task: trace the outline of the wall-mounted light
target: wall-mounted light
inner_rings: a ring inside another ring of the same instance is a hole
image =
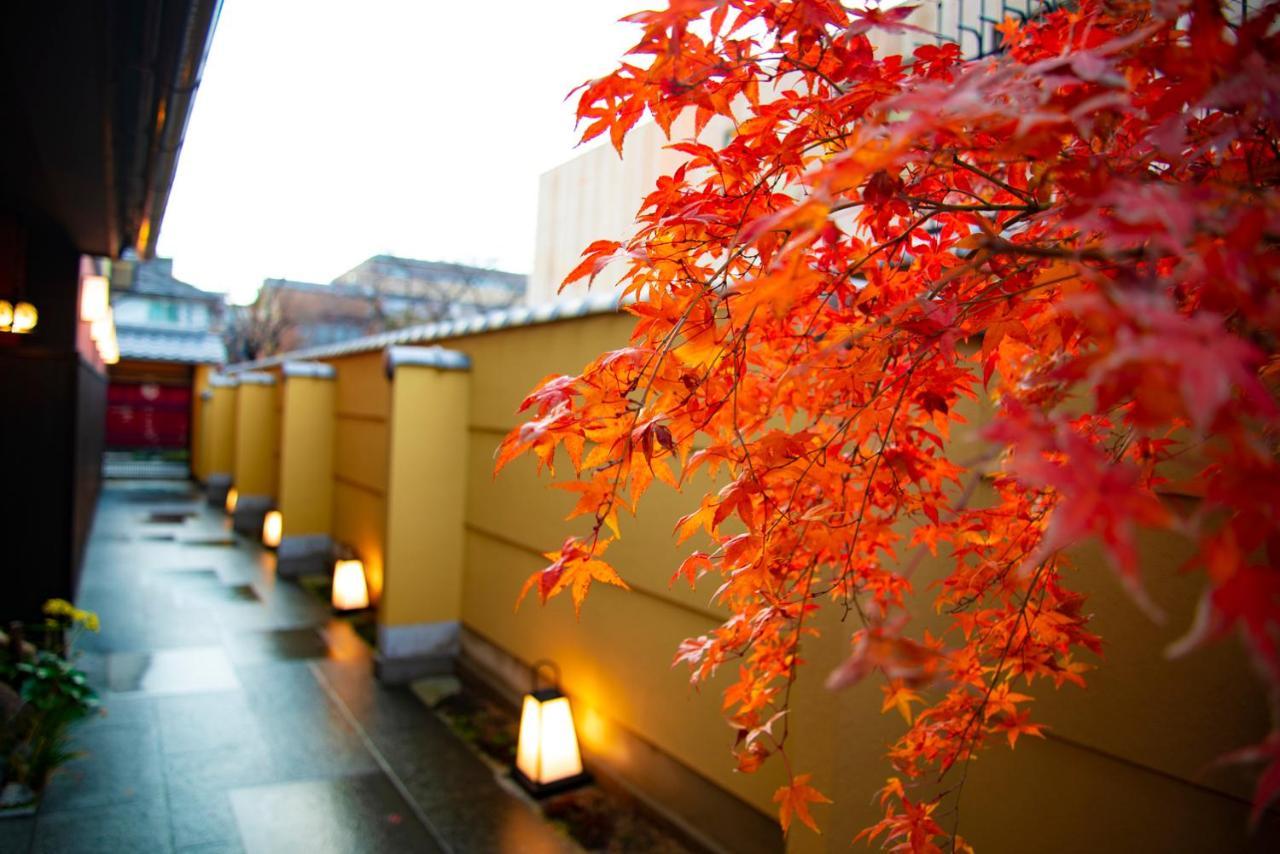
[[[114,334],[114,316],[113,311],[110,306],[90,323],[90,334],[93,341],[99,342]]]
[[[332,594],[331,598],[333,609],[340,611],[351,611],[367,608],[369,604],[368,589],[362,561],[357,559],[336,560],[332,584]]]
[[[584,784],[590,779],[583,768],[569,700],[559,689],[559,669],[553,662],[542,660],[532,666],[532,690],[524,696],[513,775],[519,784],[536,797],[552,794]],[[550,687],[539,689],[539,673],[545,669],[553,670],[554,676]]]
[[[107,277],[95,275],[84,277],[81,284],[80,305],[80,319],[91,324],[100,319],[110,311],[109,298],[109,283]]]
[[[18,302],[14,304],[4,300],[0,300],[0,332],[7,332],[17,334],[25,334],[30,332],[38,325],[38,310],[29,302]]]
[[[262,533],[262,541],[264,546],[274,549],[279,547],[283,533],[283,515],[278,509],[267,512],[264,518]]]
[[[235,511],[238,501],[238,491],[233,487],[227,491],[225,502],[225,507],[226,513],[231,514]]]
[[[120,355],[118,343],[113,329],[110,334],[103,339],[97,342],[97,346],[99,354],[105,365],[113,365],[118,363],[120,359]]]

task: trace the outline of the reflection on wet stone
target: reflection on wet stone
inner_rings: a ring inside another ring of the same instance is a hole
[[[239,685],[229,660],[223,651],[216,647],[199,647],[184,649],[158,650],[148,653],[113,653],[107,657],[107,687],[113,692],[182,693],[218,691],[239,689]]]
[[[103,630],[82,636],[80,665],[101,693],[105,712],[78,730],[73,748],[86,754],[55,779],[39,814],[26,825],[8,824],[0,835],[0,852],[176,851],[185,854],[222,852],[437,851],[441,839],[453,850],[568,851],[572,846],[497,782],[491,770],[453,737],[407,689],[381,686],[372,675],[372,650],[348,622],[334,619],[326,603],[272,574],[273,559],[253,542],[226,534],[221,510],[195,505],[187,488],[106,484],[87,552],[78,605],[99,611]],[[181,525],[176,536],[151,525]]]
[[[229,653],[236,663],[276,660],[295,660],[325,658],[328,653],[328,644],[314,628],[299,628],[267,631],[255,631],[239,633],[230,639]]]
[[[442,850],[389,781],[380,773],[334,780],[312,781],[235,790],[231,792],[231,800],[245,849],[250,854],[271,854],[284,850],[306,851],[310,854],[336,854],[354,851],[369,852],[432,852]]]

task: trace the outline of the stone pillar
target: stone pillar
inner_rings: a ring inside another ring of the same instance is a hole
[[[316,362],[288,362],[283,367],[283,408],[282,412],[278,508],[282,514],[284,535],[277,551],[277,574],[282,577],[295,577],[305,574],[322,574],[330,572],[333,558],[332,528],[335,371],[332,365]]]
[[[378,606],[376,672],[384,682],[403,682],[426,675],[452,671],[458,649],[462,591],[469,376],[470,360],[465,354],[436,347],[390,347],[385,359],[392,386],[384,584]]]
[[[275,452],[278,439],[278,417],[275,398],[276,377],[269,373],[247,372],[237,375],[238,385],[236,397],[233,485],[239,495],[233,515],[233,527],[237,532],[253,538],[260,538],[265,514],[275,505]]]
[[[236,398],[237,382],[231,377],[215,375],[209,378],[210,398],[207,403],[205,417],[207,428],[201,442],[205,446],[203,455],[206,468],[205,483],[207,500],[211,506],[223,507],[233,478],[236,416]]]

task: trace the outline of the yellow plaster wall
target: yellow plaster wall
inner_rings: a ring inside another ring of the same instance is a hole
[[[193,477],[202,483],[208,476],[207,457],[208,443],[204,440],[208,429],[206,422],[209,408],[201,396],[208,388],[208,380],[214,369],[208,365],[196,365],[193,370],[190,445],[190,465]]]
[[[276,457],[275,448],[279,438],[274,385],[242,384],[236,388],[235,445],[233,484],[241,496],[274,496],[276,481],[275,469]]]
[[[386,506],[389,441],[390,385],[383,371],[382,354],[377,352],[330,360],[336,371],[334,382],[333,499],[331,532],[335,542],[353,547],[364,563],[372,600],[376,602],[382,597],[386,534]]]
[[[333,516],[333,493],[335,410],[335,384],[333,380],[307,377],[292,377],[284,380],[282,391],[283,406],[281,431],[279,508],[283,514],[285,535],[329,534]]]
[[[684,671],[669,666],[679,640],[714,627],[721,611],[707,601],[716,583],[710,578],[695,591],[667,585],[673,570],[696,542],[677,548],[670,532],[675,518],[691,509],[690,499],[656,484],[644,500],[639,519],[623,518],[623,536],[608,555],[634,589],[631,593],[596,586],[577,621],[567,600],[543,608],[531,599],[514,616],[510,611],[523,580],[546,563],[540,556],[586,523],[561,521],[574,499],[535,477],[532,459],[521,459],[493,479],[491,455],[505,432],[519,422],[514,409],[536,382],[549,373],[573,373],[599,352],[625,345],[630,317],[599,316],[439,342],[472,356],[470,444],[467,451],[464,623],[525,662],[548,656],[562,665],[566,687],[580,704],[579,721],[606,715],[763,811],[772,813],[776,772],[747,776],[732,772],[732,734],[721,718],[718,685],[690,692]],[[1036,714],[1052,726],[1052,739],[1010,752],[998,746],[976,764],[964,803],[965,827],[991,850],[1004,850],[1016,839],[1037,838],[1037,850],[1073,850],[1070,834],[1044,844],[1035,835],[1038,821],[1065,828],[1084,799],[1094,801],[1092,823],[1113,822],[1121,831],[1107,850],[1131,850],[1145,822],[1163,824],[1153,839],[1203,841],[1215,837],[1243,844],[1250,776],[1241,770],[1203,771],[1217,756],[1265,735],[1264,700],[1243,656],[1230,643],[1170,664],[1162,651],[1190,622],[1197,579],[1178,576],[1179,544],[1166,539],[1146,543],[1154,593],[1171,615],[1165,627],[1153,624],[1132,605],[1096,552],[1080,550],[1077,588],[1088,592],[1097,627],[1107,639],[1107,658],[1084,691],[1040,686]],[[882,754],[903,725],[894,713],[882,716],[879,686],[870,683],[834,696],[820,684],[845,653],[851,627],[827,615],[822,638],[807,644],[804,654],[810,665],[795,690],[793,751],[799,762],[839,804],[818,809],[829,831],[823,837],[794,833],[788,846],[796,851],[845,850],[851,837],[876,816],[869,797],[892,771]],[[984,413],[970,408],[971,427],[959,429],[953,443],[957,457],[972,459]],[[1076,794],[1045,803],[1050,779]],[[1018,806],[1017,822],[1005,822],[1010,797]],[[1159,805],[1167,801],[1186,811],[1174,816]]]
[[[275,379],[275,384],[271,387],[273,416],[270,426],[273,431],[272,451],[270,468],[272,479],[270,494],[278,498],[280,494],[284,404],[284,377],[280,368],[276,367],[271,372]]]
[[[216,474],[232,475],[234,466],[236,422],[236,387],[218,386],[211,389],[213,396],[209,403],[210,415],[210,425],[206,455],[208,469],[206,477]]]
[[[732,733],[720,717],[720,680],[691,691],[685,669],[669,667],[679,640],[710,630],[724,613],[707,602],[716,582],[708,578],[695,593],[667,582],[694,541],[677,548],[670,528],[699,492],[682,497],[655,483],[637,520],[623,518],[623,537],[609,552],[632,592],[597,585],[577,620],[566,597],[544,608],[532,599],[512,614],[519,587],[546,562],[541,556],[583,525],[561,521],[574,499],[534,476],[532,459],[520,459],[494,480],[491,457],[503,434],[519,422],[514,409],[535,383],[547,374],[576,372],[590,357],[625,344],[631,319],[608,315],[485,333],[438,343],[470,354],[473,370],[452,387],[431,386],[424,368],[421,385],[405,384],[405,404],[393,408],[380,352],[335,359],[332,535],[360,550],[376,595],[384,593],[384,557],[392,562],[391,595],[380,618],[393,624],[443,618],[430,574],[434,547],[449,553],[456,539],[438,513],[450,498],[463,508],[461,616],[467,627],[525,662],[548,656],[561,664],[586,746],[614,753],[598,740],[619,724],[767,814],[781,768],[747,776],[732,772]],[[984,850],[1263,850],[1276,838],[1273,825],[1252,841],[1245,840],[1249,769],[1209,769],[1216,756],[1260,739],[1267,729],[1257,683],[1233,642],[1224,643],[1179,662],[1166,662],[1161,652],[1189,624],[1198,580],[1177,575],[1185,544],[1151,539],[1144,543],[1151,594],[1170,613],[1166,625],[1153,624],[1134,607],[1096,553],[1082,548],[1074,586],[1086,592],[1108,652],[1086,689],[1038,687],[1036,717],[1051,727],[1048,740],[1024,738],[1014,753],[997,745],[969,770],[959,831]],[[870,797],[891,771],[882,754],[904,725],[895,713],[880,714],[881,694],[874,680],[835,695],[822,688],[823,678],[845,653],[851,627],[832,612],[815,622],[823,635],[803,648],[808,665],[795,688],[792,722],[794,760],[837,804],[814,808],[826,831],[821,838],[800,829],[787,842],[792,851],[846,850],[853,835],[877,816]],[[465,394],[466,445],[456,424],[433,427],[432,405],[457,406]],[[916,575],[922,587],[944,570],[941,561],[925,562]],[[971,459],[973,432],[956,437],[957,455]],[[941,619],[923,612],[915,616],[922,627]]]
[[[542,607],[533,597],[511,613],[522,583],[546,563],[540,553],[558,548],[566,536],[586,530],[588,520],[563,521],[576,499],[569,493],[549,488],[547,474],[537,477],[532,459],[518,459],[494,479],[492,454],[506,432],[520,422],[515,409],[537,382],[550,373],[574,373],[603,351],[625,346],[632,323],[631,317],[610,314],[441,341],[442,345],[472,356],[469,443],[466,462],[465,577],[462,614],[466,626],[526,662],[550,657],[562,667],[565,687],[573,696],[586,747],[606,748],[592,743],[593,733],[606,733],[610,727],[589,725],[600,716],[610,718],[736,795],[766,811],[778,782],[777,769],[754,776],[733,772],[731,730],[723,723],[718,696],[723,681],[693,691],[684,670],[670,667],[678,642],[717,626],[726,612],[708,601],[714,586],[670,585],[671,575],[685,555],[704,544],[692,539],[679,547],[671,533],[675,520],[687,511],[688,498],[656,484],[644,498],[638,518],[623,515],[621,539],[610,547],[609,556],[633,588],[630,593],[597,585],[577,621],[567,599]],[[561,459],[557,480],[572,477],[568,459]]]
[[[467,446],[468,373],[417,366],[398,367],[393,384],[388,504],[386,573],[379,622],[389,626],[428,622],[451,621],[460,619],[463,573],[464,497],[461,492],[466,482],[466,455],[459,451]]]

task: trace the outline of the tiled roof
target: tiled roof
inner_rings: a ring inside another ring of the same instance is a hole
[[[368,298],[372,293],[372,289],[342,284],[317,283],[277,278],[266,278],[263,283],[262,290],[267,291],[278,291],[282,290],[356,298]]]
[[[273,367],[289,361],[325,358],[380,351],[390,346],[418,344],[518,326],[527,326],[584,316],[618,311],[622,304],[616,294],[597,294],[578,299],[570,299],[534,306],[517,306],[457,320],[424,324],[344,341],[334,344],[283,353],[260,360],[228,366],[225,371],[235,372]]]
[[[173,277],[170,264],[146,262],[136,265],[132,286],[129,290],[135,293],[184,299],[194,299],[221,303],[224,295],[204,291]]]
[[[376,270],[399,269],[425,277],[441,277],[452,279],[484,281],[489,284],[499,285],[514,291],[522,292],[526,289],[528,277],[523,274],[450,262],[432,261],[381,254],[372,257],[337,278],[340,279],[371,267]]]
[[[226,360],[226,351],[223,341],[214,333],[205,331],[159,331],[152,329],[122,326],[117,329],[117,337],[121,359],[176,362],[195,364],[217,364]]]

